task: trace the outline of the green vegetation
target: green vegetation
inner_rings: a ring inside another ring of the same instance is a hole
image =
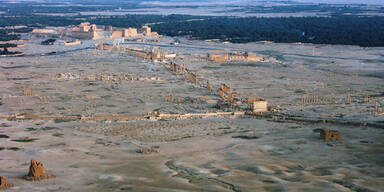
[[[17,147],[10,147],[6,149],[8,150],[17,151],[21,149]]]
[[[31,128],[26,128],[25,131],[36,131],[38,129],[34,128],[30,127]]]
[[[240,135],[236,136],[232,136],[232,138],[237,138],[249,140],[255,139],[259,139],[261,137],[259,136],[245,135]]]
[[[299,4],[293,5],[292,2],[285,2],[289,5],[280,5],[272,6],[267,8],[263,6],[250,6],[232,10],[228,12],[260,13],[298,13],[302,12],[311,13],[320,13],[329,14],[333,16],[338,16],[348,14],[357,15],[361,15],[365,13],[372,13],[379,12],[379,13],[384,11],[382,8],[372,9],[372,7],[367,6],[363,4],[359,5],[333,4]]]
[[[9,136],[8,135],[0,134],[0,138],[9,138]]]
[[[363,13],[384,13],[384,8],[377,7],[373,8],[365,5],[337,5],[317,4],[309,5],[286,3],[290,6],[274,6],[266,8],[262,6],[239,7],[231,11],[250,13],[287,13],[310,12],[330,13],[331,17],[288,17],[278,18],[215,16],[169,15],[131,15],[109,16],[84,16],[77,14],[66,16],[38,15],[34,13],[76,13],[82,11],[99,11],[114,10],[118,8],[126,9],[141,8],[146,7],[137,3],[122,2],[118,4],[105,1],[88,3],[97,6],[87,6],[82,2],[78,3],[85,6],[57,6],[41,3],[37,7],[36,3],[14,4],[6,4],[0,8],[5,14],[0,15],[0,27],[22,25],[27,27],[21,28],[12,28],[0,29],[0,40],[13,40],[21,38],[18,33],[30,32],[33,28],[43,28],[47,26],[63,26],[76,25],[86,21],[100,25],[108,25],[116,27],[140,27],[145,24],[149,24],[153,29],[161,34],[171,36],[182,36],[193,39],[205,40],[210,39],[217,39],[234,43],[243,43],[261,41],[269,41],[287,43],[303,42],[303,43],[326,44],[358,45],[364,47],[384,46],[384,17],[376,16],[362,16]],[[189,8],[196,8],[198,7],[185,6]]]
[[[75,121],[72,119],[54,119],[55,124],[56,123],[68,122]]]
[[[10,141],[19,142],[32,142],[36,140],[39,140],[35,138],[23,138],[19,139],[12,140]]]
[[[0,147],[0,151],[7,149],[7,150],[16,151],[20,150],[20,148],[16,147],[10,147],[6,148],[4,147]]]
[[[115,27],[134,27],[138,28],[145,24],[150,23],[167,22],[165,23],[176,22],[184,22],[187,20],[192,19],[209,18],[207,17],[200,16],[182,15],[170,15],[166,16],[156,15],[125,15],[123,16],[113,16],[106,18],[98,18],[90,19],[89,21],[96,24],[101,25],[111,25]]]
[[[103,139],[101,138],[97,138],[95,142],[95,144],[100,144],[105,145],[105,143]]]
[[[203,40],[208,39],[219,39],[223,41],[229,41],[233,43],[243,43],[259,41],[269,41],[289,43],[299,42],[321,44],[334,44],[357,45],[366,47],[379,46],[384,46],[384,17],[333,16],[335,17],[307,17],[267,18],[262,18],[250,17],[246,18],[226,17],[215,17],[203,20],[184,22],[170,22],[154,25],[152,27],[154,31],[171,36],[185,36],[190,38]]]
[[[20,39],[20,35],[16,33],[27,33],[32,31],[32,28],[24,27],[25,28],[11,29],[0,29],[0,41],[7,41],[14,40],[18,40]],[[12,44],[6,43],[8,44],[2,44],[1,43],[0,48],[14,47],[18,46],[16,44]],[[3,21],[4,21],[8,19],[4,17],[0,17],[0,23]],[[9,23],[7,24],[9,25],[2,25],[0,24],[0,26],[10,26],[13,24]]]
[[[49,126],[41,128],[41,130],[47,131],[50,130],[59,129],[56,127],[50,127]]]
[[[65,134],[59,133],[55,133],[53,134],[52,135],[52,136],[57,137],[61,137]]]
[[[6,43],[4,44],[0,44],[0,48],[9,47],[17,47],[17,45],[16,44]]]

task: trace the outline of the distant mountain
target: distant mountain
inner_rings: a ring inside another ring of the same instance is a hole
[[[180,4],[185,5],[187,1],[189,5],[199,5],[199,3],[208,4],[230,4],[239,5],[246,4],[259,3],[263,2],[267,4],[270,2],[274,2],[276,3],[281,2],[288,3],[286,2],[316,3],[339,4],[371,4],[384,5],[384,0],[224,0],[226,1],[218,0],[0,0],[0,2],[10,2],[14,3],[27,2],[36,2],[49,3],[47,2],[56,3],[64,2],[75,3],[82,3],[86,2],[95,3],[134,3],[132,2],[143,4],[159,5]]]

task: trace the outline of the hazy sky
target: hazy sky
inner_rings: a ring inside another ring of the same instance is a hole
[[[356,3],[361,4],[375,4],[384,5],[384,0],[290,0],[293,1],[302,2],[321,3],[338,3],[347,4],[351,3],[356,4]],[[11,2],[30,1],[55,1],[53,0],[7,0],[5,1]],[[158,1],[159,2],[163,2],[161,1],[167,2],[163,0],[151,0],[154,2]],[[243,0],[246,1],[265,1],[263,0]],[[225,2],[226,0],[217,0],[215,1],[221,2]],[[174,0],[172,1],[183,2],[183,0],[182,0]],[[206,0],[209,1],[213,1],[211,0]],[[229,1],[234,1],[232,0],[228,0]],[[275,0],[270,0],[273,1],[277,1]],[[201,0],[199,1],[203,1],[205,0]],[[77,1],[82,1],[80,0],[79,0]],[[141,1],[139,0],[138,0],[136,1]],[[94,0],[96,1],[98,0]],[[133,0],[129,0],[131,1]]]
[[[368,4],[377,4],[384,5],[384,0],[294,0],[300,2],[305,2],[322,3],[344,3],[346,4],[351,3]]]

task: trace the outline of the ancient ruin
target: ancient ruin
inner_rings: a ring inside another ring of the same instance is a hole
[[[30,89],[27,89],[23,90],[23,96],[33,96],[33,91]]]
[[[0,179],[0,190],[6,190],[12,188],[14,185],[10,183],[9,184],[4,176],[1,176]]]
[[[32,159],[30,163],[29,171],[28,175],[24,176],[24,179],[33,181],[36,180],[40,180],[45,179],[54,178],[55,176],[51,174],[45,172],[44,167],[42,163]]]
[[[289,186],[289,190],[316,191],[335,191],[353,186],[357,192],[362,187],[375,191],[380,191],[380,167],[376,161],[380,156],[376,149],[383,138],[382,132],[384,113],[382,72],[372,73],[374,68],[384,68],[380,64],[384,56],[380,48],[363,48],[350,46],[283,43],[239,43],[229,43],[213,40],[194,39],[188,36],[159,36],[149,28],[157,29],[163,34],[168,29],[159,27],[156,20],[136,24],[113,22],[107,23],[121,16],[99,15],[88,15],[96,12],[89,12],[74,17],[76,26],[45,28],[57,31],[53,33],[36,30],[32,33],[24,33],[20,36],[27,44],[19,49],[25,53],[25,57],[0,57],[0,129],[2,134],[0,152],[4,155],[2,169],[10,182],[17,184],[16,191],[29,191],[34,188],[43,191],[55,190],[64,191],[114,191],[119,190],[148,191],[281,191]],[[26,167],[22,158],[26,156],[45,159],[43,164],[32,159],[28,174],[22,180],[14,178],[13,174]],[[48,38],[58,39],[54,45],[44,46],[39,43]],[[54,177],[51,172],[61,178],[37,182],[30,182]],[[189,15],[183,18],[175,23],[189,21]],[[174,23],[172,16],[165,16],[160,16]],[[360,164],[368,165],[363,173]],[[193,24],[198,17],[194,16],[189,22]],[[135,26],[138,28],[125,28],[117,26]],[[318,133],[313,133],[313,129],[323,129]],[[316,48],[316,55],[312,55],[312,48]],[[343,179],[343,185],[334,181]],[[119,13],[127,12],[123,6]],[[146,16],[139,20],[147,21]]]
[[[208,53],[207,58],[209,61],[220,62],[260,62],[264,61],[264,58],[255,54],[247,53],[249,52],[230,52],[232,53],[227,53],[209,54]]]
[[[81,41],[76,39],[77,40],[69,41],[64,41],[64,45],[67,46],[80,45],[81,43]]]
[[[157,147],[143,147],[141,148],[140,148],[136,151],[137,153],[146,154],[159,153],[160,151],[161,150]]]
[[[188,72],[188,80],[195,84],[197,83],[197,75],[196,74],[192,72]]]
[[[269,102],[265,101],[260,100],[262,101],[257,101],[253,102],[252,107],[252,112],[257,113],[264,112],[268,112],[268,103]]]
[[[384,115],[384,102],[382,101],[376,101],[375,104],[375,114],[378,115]]]
[[[340,141],[341,139],[341,133],[338,131],[334,130],[330,130],[326,128],[327,129],[318,129],[314,131],[316,132],[320,132],[320,138],[326,141],[333,140],[335,140]]]
[[[206,83],[206,87],[210,92],[212,89],[211,85],[208,80]]]

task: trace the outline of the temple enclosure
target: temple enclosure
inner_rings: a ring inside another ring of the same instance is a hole
[[[59,43],[47,46],[40,44],[45,38],[32,34],[28,35],[22,48],[23,57],[0,57],[0,168],[1,184],[13,191],[152,191],[157,192],[180,191],[238,192],[257,191],[356,191],[375,192],[384,191],[384,117],[383,113],[384,85],[384,48],[363,48],[351,46],[296,44],[280,44],[268,42],[237,44],[191,40],[158,36],[145,27],[142,32],[129,28],[111,32],[112,38],[85,38],[71,46]],[[77,35],[90,35],[91,25],[85,25],[70,30]],[[139,34],[140,40],[130,36],[146,31],[146,35]],[[322,130],[320,135],[313,130]]]

